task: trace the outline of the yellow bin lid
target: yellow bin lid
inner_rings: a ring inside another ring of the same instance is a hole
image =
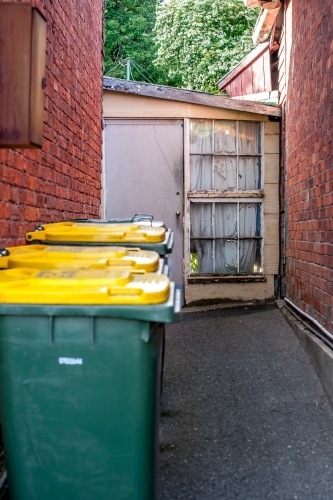
[[[88,269],[72,270],[37,270],[20,268],[0,271],[0,304],[13,304],[92,305],[137,305],[160,304],[168,301],[170,290],[170,282],[167,276],[152,273],[142,274],[136,274],[123,269],[98,269],[92,270]]]
[[[88,268],[99,269],[114,267],[125,267],[131,270],[141,270],[147,272],[154,272],[158,270],[159,266],[159,254],[153,251],[148,251],[137,248],[131,248],[111,246],[101,247],[74,246],[26,245],[28,246],[9,247],[0,252],[0,269],[26,267],[24,268],[45,269]]]
[[[134,223],[121,223],[117,224],[81,222],[68,221],[42,225],[40,230],[27,233],[26,238],[29,242],[35,241],[62,242],[113,243],[159,243],[164,241],[166,232],[165,227],[160,227],[141,225]]]

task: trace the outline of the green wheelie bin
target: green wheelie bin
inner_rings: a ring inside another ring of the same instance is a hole
[[[166,227],[165,223],[162,221],[155,220],[153,214],[140,213],[136,213],[133,217],[123,218],[101,219],[72,219],[71,222],[82,222],[96,224],[125,224],[123,223],[139,224],[140,226],[144,226],[161,227],[166,229],[166,235],[164,243],[154,247],[154,250],[159,252],[162,258],[164,256],[165,263],[169,267],[168,271],[170,274],[171,279],[172,277],[172,263],[170,255],[172,251],[174,239],[174,236],[172,231]]]
[[[140,273],[151,272],[168,275],[169,273],[169,267],[166,260],[156,252],[133,247],[128,248],[124,247],[106,246],[73,246],[33,244],[6,248],[0,250],[0,269],[9,269],[23,267],[37,269],[62,269],[73,268],[82,269],[87,268],[91,269],[124,268]],[[161,386],[162,392],[163,366],[165,343],[165,324],[160,324],[163,341],[161,345],[161,357],[162,361],[160,370]]]
[[[0,403],[10,496],[10,500],[111,500],[153,500],[156,494],[156,463],[158,455],[159,368],[162,337],[160,324],[175,321],[179,317],[180,299],[173,283],[163,274],[135,274],[123,269],[63,269],[43,270],[16,268],[0,271]]]
[[[123,218],[99,219],[70,219],[68,220],[79,222],[90,222],[94,223],[98,222],[103,223],[140,223],[140,225],[148,225],[158,227],[167,227],[163,221],[159,221],[155,220],[153,214],[140,213],[136,213],[133,217]]]
[[[139,248],[130,248],[114,246],[71,246],[57,245],[53,246],[49,245],[33,244],[6,248],[0,250],[0,269],[7,269],[22,267],[40,269],[45,269],[88,268],[92,269],[123,268],[137,272],[154,272],[167,274],[168,270],[163,259],[155,251],[142,250]]]
[[[153,220],[152,216],[148,214],[137,214],[131,219],[124,219],[120,220],[112,219],[108,221],[100,220],[80,220],[64,221],[40,225],[33,231],[26,233],[26,241],[30,244],[39,244],[55,246],[60,245],[65,245],[80,246],[84,245],[94,247],[109,245],[117,245],[126,246],[127,248],[138,247],[144,250],[157,252],[164,260],[163,269],[172,279],[172,261],[170,255],[172,252],[174,237],[173,232],[165,226],[163,222]],[[165,325],[160,325],[163,332],[162,358],[164,361],[165,341]],[[161,379],[163,378],[163,362],[162,360]]]
[[[27,232],[26,239],[28,243],[34,243],[54,245],[81,245],[83,244],[95,246],[108,245],[119,245],[129,247],[139,247],[144,250],[156,251],[160,255],[166,256],[172,252],[173,244],[173,232],[162,225],[150,225],[146,223],[134,222],[113,222],[99,220],[91,221],[65,221],[46,224],[39,226],[33,231]]]

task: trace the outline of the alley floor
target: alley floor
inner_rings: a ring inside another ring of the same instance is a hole
[[[333,496],[333,411],[313,368],[290,326],[276,306],[259,306],[183,314],[181,322],[167,326],[165,370],[161,412],[160,443],[159,500],[293,500],[331,500]]]

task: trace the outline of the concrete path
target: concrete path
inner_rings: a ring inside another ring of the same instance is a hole
[[[333,500],[333,412],[314,370],[291,328],[275,305],[183,314],[182,322],[167,327],[165,370],[161,413],[160,445],[159,500],[280,500]]]

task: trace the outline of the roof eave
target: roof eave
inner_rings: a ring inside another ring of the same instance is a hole
[[[239,73],[243,71],[262,55],[265,51],[269,49],[269,41],[261,44],[255,48],[246,56],[242,60],[238,65],[233,68],[233,69],[217,82],[218,90],[224,90],[231,82],[233,80],[239,75]]]
[[[239,111],[259,114],[276,117],[281,117],[281,107],[274,105],[268,105],[256,103],[249,101],[239,101],[220,95],[215,95],[202,92],[176,88],[159,85],[154,85],[142,82],[131,81],[107,77],[103,77],[103,89],[111,91],[162,99],[189,103]]]

